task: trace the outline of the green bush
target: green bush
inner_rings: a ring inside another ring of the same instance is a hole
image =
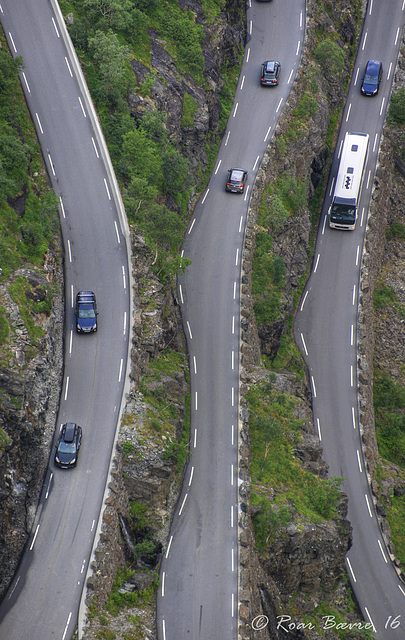
[[[134,451],[135,447],[135,446],[132,441],[128,440],[127,440],[122,443],[122,450],[124,454],[125,457],[127,457]]]
[[[391,306],[396,302],[397,297],[395,292],[393,288],[385,284],[380,282],[377,286],[374,292],[373,302],[376,309],[380,309]]]
[[[402,223],[398,221],[394,221],[391,225],[389,225],[386,231],[386,238],[388,241],[392,239],[396,239],[405,240],[405,225]]]
[[[405,124],[405,89],[402,88],[392,94],[388,110],[387,122],[391,125]]]
[[[287,173],[284,177],[278,179],[276,184],[275,191],[288,211],[294,214],[298,213],[307,203],[306,186],[304,181],[298,181]]]
[[[175,462],[179,470],[183,467],[187,460],[189,455],[188,443],[183,441],[179,443],[177,442],[171,442],[167,449],[163,453],[163,458],[166,460],[172,459]]]
[[[275,541],[280,534],[280,529],[284,528],[291,522],[292,518],[288,508],[285,506],[272,505],[266,498],[260,498],[252,493],[252,504],[254,507],[254,514],[252,519],[255,533],[256,548],[263,554],[268,544]]]
[[[315,58],[319,64],[323,67],[324,71],[334,74],[338,74],[342,72],[345,66],[345,53],[341,47],[335,42],[327,38],[326,38],[316,47],[315,54]]]

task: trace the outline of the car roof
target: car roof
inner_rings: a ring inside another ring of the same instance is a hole
[[[264,67],[267,72],[274,72],[279,63],[276,61],[266,61],[262,64],[264,64]]]
[[[65,442],[72,442],[74,439],[77,425],[74,423],[69,422],[64,425],[64,438]]]

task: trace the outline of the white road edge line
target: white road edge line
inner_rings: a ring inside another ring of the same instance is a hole
[[[26,76],[24,70],[22,73],[23,78],[27,88],[28,92],[28,93],[32,93],[31,92]]]
[[[171,535],[168,546],[165,556],[167,559],[170,551],[170,550],[173,538],[173,535]]]
[[[353,570],[349,559],[347,557],[347,563],[349,567],[349,569],[350,571],[354,582],[358,582],[357,581]]]
[[[35,532],[34,537],[30,546],[30,550],[32,550],[34,546],[36,539],[39,530],[40,524],[38,524]]]
[[[42,126],[38,113],[34,114],[36,115],[36,120],[37,118],[38,125],[40,129],[42,135],[44,133],[43,130]]]
[[[184,498],[178,515],[181,516],[183,510],[185,505],[186,500],[188,496],[187,492]]]
[[[370,505],[369,500],[367,494],[365,494],[365,498],[367,506],[369,513],[371,519],[373,516]]]
[[[322,440],[321,431],[319,418],[317,418],[317,422],[318,436],[321,443]]]
[[[66,401],[68,395],[69,383],[69,376],[67,376],[66,380],[65,393],[64,400]]]
[[[65,639],[68,629],[72,615],[72,612],[70,612],[68,618],[65,628],[62,638],[62,640],[66,640]]]
[[[114,220],[115,229],[117,238],[118,244],[120,244],[120,239],[118,227],[116,220]]]

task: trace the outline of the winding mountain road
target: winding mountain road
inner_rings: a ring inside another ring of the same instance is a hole
[[[312,386],[314,419],[330,475],[344,478],[344,488],[349,498],[348,516],[353,528],[353,544],[346,558],[348,574],[365,620],[381,640],[399,640],[405,638],[405,584],[400,581],[395,570],[378,524],[362,451],[357,391],[358,323],[358,305],[361,288],[360,271],[373,180],[384,122],[405,21],[404,3],[400,0],[388,0],[383,3],[369,2],[341,127],[321,218],[312,271],[297,314],[294,329],[296,341],[301,348],[308,367]],[[368,133],[370,137],[370,147],[359,209],[359,217],[354,231],[336,231],[328,227],[328,212],[337,171],[342,141],[347,130]],[[359,86],[368,59],[382,60],[384,68],[384,75],[378,95],[370,98],[361,95]]]
[[[71,638],[77,626],[79,606],[99,521],[125,386],[131,324],[131,274],[128,267],[127,229],[119,194],[100,130],[73,51],[65,37],[63,21],[55,1],[1,0],[0,17],[12,54],[22,56],[25,64],[21,79],[54,190],[60,198],[60,217],[64,250],[65,275],[66,331],[63,384],[56,432],[63,422],[78,422],[84,430],[78,466],[71,472],[55,468],[52,455],[31,537],[11,587],[0,607],[0,637],[5,640]],[[77,335],[75,331],[74,298],[79,289],[91,289],[96,293],[99,311],[99,331],[91,335]]]
[[[182,253],[193,261],[183,277],[179,278],[178,298],[181,304],[189,354],[191,382],[191,456],[182,493],[175,514],[167,550],[162,561],[161,584],[158,594],[158,636],[160,640],[196,639],[235,640],[238,633],[238,583],[239,567],[238,544],[238,486],[240,302],[242,248],[250,193],[261,160],[288,96],[299,64],[305,29],[305,1],[286,0],[267,4],[253,2],[247,9],[248,40],[233,107],[210,181],[195,211],[186,234]],[[270,88],[259,85],[261,62],[271,59],[281,61],[282,69],[279,86]],[[250,172],[244,195],[225,192],[227,168],[242,167]]]

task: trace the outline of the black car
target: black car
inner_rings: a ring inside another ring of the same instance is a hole
[[[76,297],[76,306],[75,310],[76,320],[76,329],[78,333],[91,333],[97,331],[97,316],[98,314],[95,293],[91,291],[79,291]]]
[[[380,83],[382,78],[383,68],[382,62],[375,60],[369,60],[367,63],[361,86],[361,93],[366,96],[372,96],[378,93]]]
[[[55,463],[58,467],[67,469],[68,468],[72,468],[76,466],[79,451],[81,443],[82,433],[82,428],[77,424],[69,422],[63,425],[60,434],[58,442],[56,446]]]
[[[278,84],[279,77],[281,68],[281,64],[277,61],[265,61],[261,66],[261,75],[260,79],[261,85],[266,86],[274,86]]]
[[[226,191],[234,192],[239,193],[243,193],[246,180],[247,180],[248,173],[246,170],[238,168],[233,168],[228,171],[226,186]]]

